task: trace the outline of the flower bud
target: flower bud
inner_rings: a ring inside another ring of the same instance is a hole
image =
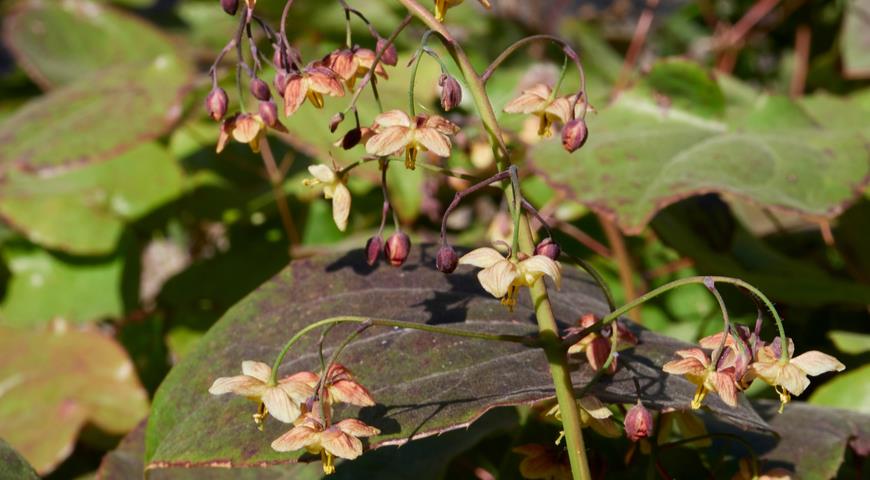
[[[650,437],[653,433],[653,422],[651,413],[639,402],[629,410],[626,415],[624,421],[624,425],[627,437],[635,443],[641,439]]]
[[[369,266],[374,266],[378,259],[381,251],[384,247],[382,237],[379,235],[373,236],[367,241],[366,246],[366,254],[367,256],[366,261]]]
[[[584,120],[579,118],[568,121],[565,125],[562,132],[562,144],[566,151],[572,153],[584,145],[588,137],[588,131],[587,126]]]
[[[392,66],[396,66],[398,61],[397,51],[395,45],[391,42],[382,55],[380,62],[384,64]],[[376,52],[380,52],[387,44],[387,40],[379,37],[377,41]]]
[[[210,91],[206,99],[206,107],[209,114],[214,121],[220,121],[225,115],[227,111],[228,99],[226,92],[221,87],[216,87]]]
[[[221,0],[221,5],[223,9],[227,14],[231,15],[235,15],[238,9],[239,4],[239,0]]]
[[[253,96],[257,99],[261,101],[267,101],[271,99],[271,93],[268,84],[264,81],[258,78],[252,78],[250,84],[250,90]]]
[[[462,99],[462,90],[457,80],[453,77],[447,74],[442,74],[439,79],[438,83],[441,88],[441,106],[445,111],[449,111],[458,106]]]
[[[343,149],[348,150],[358,145],[361,140],[362,136],[362,132],[360,128],[353,128],[346,133],[342,139],[342,143],[341,145]]]
[[[552,238],[548,237],[540,242],[535,248],[534,253],[536,255],[542,255],[548,257],[553,260],[558,260],[561,253],[561,250],[558,244],[553,241]]]
[[[408,257],[410,249],[410,240],[408,236],[402,232],[396,232],[388,238],[384,247],[385,255],[391,265],[397,267],[402,265]]]
[[[338,112],[332,116],[330,121],[329,128],[331,133],[334,133],[338,127],[343,121],[345,117],[342,112]]]
[[[270,127],[275,127],[278,123],[278,112],[277,107],[275,103],[271,101],[263,101],[259,103],[259,114],[265,124]]]
[[[456,269],[458,262],[458,257],[454,249],[448,245],[443,245],[436,254],[436,269],[447,274],[451,273]]]
[[[283,98],[289,79],[290,75],[287,71],[279,71],[276,75],[273,82],[276,90],[281,97]]]

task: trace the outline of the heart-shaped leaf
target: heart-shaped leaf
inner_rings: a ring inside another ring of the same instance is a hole
[[[105,254],[114,250],[126,223],[144,215],[156,207],[178,196],[183,188],[182,170],[164,148],[148,142],[110,160],[47,177],[11,172],[0,192],[0,217],[30,240],[43,246],[76,254],[91,255]]]
[[[120,64],[147,65],[163,55],[172,54],[174,47],[167,37],[158,30],[144,21],[97,2],[86,0],[43,1],[25,0],[16,5],[3,22],[3,37],[18,62],[37,83],[46,88],[67,84],[109,67]]]
[[[856,198],[870,179],[870,157],[864,135],[857,131],[832,130],[813,125],[808,116],[794,114],[801,109],[787,100],[763,97],[753,107],[722,118],[712,115],[721,110],[721,95],[685,93],[710,91],[710,79],[698,66],[682,60],[680,70],[696,70],[697,75],[680,75],[687,82],[695,78],[695,84],[677,89],[671,84],[659,85],[661,79],[625,93],[612,105],[588,117],[590,135],[587,144],[575,154],[568,154],[557,141],[544,141],[531,152],[535,167],[566,194],[615,221],[629,234],[638,234],[658,210],[686,197],[711,192],[738,196],[764,206],[794,211],[815,218],[828,218],[838,215],[848,203]]]
[[[148,411],[147,394],[136,378],[134,368],[123,349],[111,339],[97,332],[59,329],[53,332],[34,332],[0,327],[0,351],[4,352],[0,364],[0,383],[3,387],[3,394],[0,398],[0,437],[4,438],[26,458],[41,475],[49,472],[71,453],[73,444],[82,426],[89,422],[108,434],[122,434],[133,429]]]
[[[206,392],[216,377],[237,374],[242,360],[272,361],[284,342],[298,329],[315,321],[339,315],[363,315],[500,333],[529,334],[537,331],[528,297],[523,295],[513,314],[482,290],[473,272],[466,270],[447,277],[434,269],[434,246],[414,250],[408,262],[400,270],[385,265],[368,268],[362,251],[296,262],[229,310],[184,360],[173,369],[156,394],[146,436],[146,463],[153,468],[206,465],[216,462],[237,466],[295,462],[301,453],[282,454],[271,450],[269,443],[289,428],[275,421],[267,422],[265,433],[259,432],[251,420],[252,403],[240,398],[213,397]],[[349,346],[341,359],[372,392],[379,405],[359,411],[361,419],[380,428],[383,434],[372,439],[372,445],[394,444],[466,426],[494,406],[526,404],[555,396],[543,351],[518,345],[436,335],[408,330],[372,328]],[[696,388],[683,378],[664,374],[659,367],[686,344],[639,329],[640,345],[621,354],[619,373],[596,386],[596,394],[606,401],[634,403],[638,396],[635,379],[639,380],[641,396],[650,408],[687,407]],[[574,324],[582,313],[602,313],[607,307],[593,283],[573,270],[567,268],[561,292],[552,294],[555,316],[565,325]],[[317,333],[296,344],[281,369],[281,374],[318,368]],[[737,408],[728,408],[716,397],[708,403],[715,413],[745,428],[767,428],[745,401]],[[593,372],[584,360],[577,360],[573,380],[579,388],[588,382]],[[327,357],[336,343],[356,327],[344,326],[333,329],[325,353]],[[338,417],[358,413],[347,409],[338,411]]]

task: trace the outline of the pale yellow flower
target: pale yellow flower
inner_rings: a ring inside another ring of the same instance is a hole
[[[291,423],[299,417],[301,413],[300,405],[315,393],[307,383],[293,376],[281,379],[275,384],[270,384],[272,370],[266,363],[252,361],[242,361],[242,375],[230,377],[223,377],[217,378],[209,389],[209,393],[216,395],[231,393],[245,397],[258,403],[258,412],[252,416],[260,429],[267,414],[285,423]]]
[[[539,118],[538,135],[549,138],[552,134],[551,124],[558,122],[564,123],[581,115],[584,105],[584,100],[580,99],[575,107],[574,116],[571,115],[571,107],[577,95],[555,98],[551,99],[552,90],[547,84],[539,83],[524,91],[516,98],[504,106],[504,112],[509,113],[531,114]]]
[[[345,231],[350,211],[351,201],[351,194],[346,185],[347,180],[346,175],[342,175],[339,171],[332,169],[325,165],[320,164],[307,167],[309,171],[314,178],[304,180],[303,184],[308,187],[319,185],[323,185],[324,198],[332,200],[333,218],[339,230]]]
[[[420,114],[412,119],[404,112],[400,110],[392,110],[376,116],[373,127],[376,133],[366,143],[367,153],[378,156],[386,156],[400,153],[404,150],[406,168],[414,170],[417,154],[421,151],[430,151],[440,157],[449,157],[452,146],[450,136],[460,131],[458,126],[440,116]]]
[[[792,480],[791,472],[783,468],[773,468],[757,475],[753,475],[752,468],[749,459],[741,459],[739,462],[739,471],[733,476],[731,480]]]
[[[462,3],[465,0],[435,0],[435,15],[436,19],[440,22],[444,22],[446,16],[447,10]],[[481,5],[488,9],[491,8],[491,4],[489,0],[478,0]]]
[[[793,345],[789,339],[788,354],[786,359],[780,359],[781,343],[777,341],[760,349],[757,355],[757,361],[750,365],[750,373],[775,388],[780,397],[781,403],[779,411],[781,413],[785,405],[790,402],[791,395],[800,396],[809,385],[810,381],[808,375],[815,376],[832,371],[843,371],[846,367],[834,357],[818,351],[810,351],[793,358]]]
[[[734,375],[734,369],[732,365],[720,365],[718,369],[714,369],[711,365],[711,360],[705,352],[698,348],[694,348],[674,352],[681,359],[668,362],[661,368],[668,373],[678,375],[683,375],[691,382],[696,385],[697,389],[690,406],[694,409],[700,408],[705,397],[710,391],[716,392],[725,403],[733,407],[737,405],[737,387]]]
[[[312,413],[307,413],[296,422],[296,426],[272,442],[271,447],[278,452],[288,452],[305,448],[309,453],[320,454],[323,464],[323,469],[326,474],[331,474],[335,472],[334,458],[338,457],[352,460],[362,455],[363,447],[359,437],[367,437],[379,434],[381,430],[368,425],[357,419],[346,419],[327,427],[318,416]]]
[[[331,405],[338,403],[345,403],[364,407],[376,405],[374,400],[368,390],[355,379],[350,370],[340,364],[335,363],[330,366],[323,386],[324,391],[322,400]],[[293,376],[298,380],[303,381],[313,388],[318,384],[320,377],[317,373],[311,372],[301,372]]]
[[[459,264],[476,266],[483,269],[478,273],[478,279],[485,290],[498,299],[512,311],[517,299],[520,287],[525,286],[530,287],[544,275],[549,276],[555,283],[558,289],[561,285],[561,266],[550,258],[542,255],[528,256],[524,254],[519,254],[517,259],[506,258],[494,248],[479,248],[470,252],[459,259]]]
[[[265,123],[258,114],[237,114],[228,118],[222,122],[216,150],[218,154],[223,151],[229,139],[232,138],[241,143],[247,143],[254,153],[258,153],[260,139],[265,135],[267,127]]]
[[[525,478],[531,480],[569,480],[572,478],[570,466],[567,460],[567,456],[562,449],[552,447],[538,444],[528,444],[519,446],[513,448],[512,451],[521,454],[523,458],[520,463],[519,468],[521,475]]]
[[[581,427],[588,427],[597,433],[608,438],[618,438],[622,435],[619,428],[612,418],[612,411],[596,397],[589,395],[580,398],[576,401],[580,417]],[[546,413],[561,421],[561,413],[558,403]],[[560,436],[556,443],[558,444],[565,432],[560,432]]]

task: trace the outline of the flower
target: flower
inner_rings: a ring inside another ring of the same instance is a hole
[[[792,480],[791,472],[783,468],[775,468],[764,472],[759,475],[755,475],[750,460],[744,458],[739,461],[739,471],[733,476],[731,480]]]
[[[325,63],[338,77],[342,79],[349,90],[353,89],[357,78],[363,78],[372,68],[376,56],[375,52],[369,49],[361,48],[356,46],[351,49],[336,50],[327,56]],[[375,73],[385,79],[390,78],[381,62],[375,68]]]
[[[538,136],[548,137],[552,135],[551,126],[556,120],[565,123],[578,116],[582,111],[584,104],[583,100],[578,101],[572,116],[571,107],[577,95],[555,98],[551,98],[553,91],[547,84],[539,83],[521,93],[518,97],[506,104],[503,110],[507,113],[533,114],[539,118]]]
[[[306,98],[318,109],[324,106],[323,95],[342,97],[345,92],[335,72],[324,66],[315,64],[307,67],[300,72],[292,74],[287,78],[284,96],[285,115],[289,116],[296,112],[304,102]]]
[[[737,335],[726,335],[725,340],[722,361],[734,367],[734,378],[740,390],[746,390],[754,379],[754,374],[750,372],[749,367],[756,355],[760,344],[757,334],[749,331],[748,327],[739,324],[736,329]],[[722,343],[723,331],[700,339],[698,344],[703,348],[713,350],[717,349]]]
[[[237,114],[226,119],[222,122],[216,150],[218,154],[223,151],[230,137],[241,143],[247,143],[255,154],[259,152],[259,143],[266,131],[266,125],[262,118],[257,114]]]
[[[492,248],[479,248],[470,252],[459,259],[459,264],[466,265],[472,265],[483,269],[477,275],[481,284],[486,291],[498,299],[512,311],[517,299],[520,286],[531,286],[544,275],[549,276],[555,283],[558,289],[561,285],[561,267],[558,263],[543,255],[535,255],[530,257],[522,253],[515,258],[505,258],[496,250]]]
[[[353,460],[362,454],[362,443],[359,438],[372,436],[380,433],[380,429],[367,425],[358,419],[346,419],[327,427],[320,418],[312,413],[307,413],[296,422],[296,426],[272,442],[271,447],[278,452],[288,452],[305,448],[309,453],[320,454],[323,464],[323,469],[326,474],[331,474],[335,472],[334,458],[338,457]]]
[[[570,480],[572,477],[570,467],[567,461],[567,457],[564,450],[548,446],[537,444],[528,444],[519,446],[513,448],[512,451],[520,454],[524,457],[521,461],[519,467],[521,475],[527,479],[560,480]]]
[[[574,354],[585,351],[590,366],[596,370],[602,368],[611,351],[611,344],[612,327],[604,326],[600,333],[592,332],[585,336],[576,343],[569,347],[568,354]],[[637,338],[632,332],[617,321],[616,326],[618,338],[618,350],[629,348],[637,344]],[[579,326],[570,328],[565,332],[569,335],[579,332],[592,326],[598,321],[593,314],[584,314],[579,321]],[[614,374],[617,367],[617,358],[615,355],[606,373]]]
[[[431,151],[439,157],[449,157],[452,146],[449,136],[459,132],[458,126],[440,116],[420,114],[412,119],[404,112],[400,110],[392,110],[376,116],[372,129],[377,133],[366,142],[366,149],[369,154],[380,156],[392,155],[405,150],[405,167],[414,170],[418,151]]]
[[[711,364],[711,360],[704,351],[698,348],[679,350],[674,353],[682,359],[667,362],[663,367],[663,371],[672,374],[685,375],[688,380],[698,386],[691,405],[694,410],[699,408],[708,392],[712,391],[718,393],[721,399],[727,404],[733,407],[737,405],[737,387],[735,379],[733,366],[720,361],[720,365],[715,371]]]
[[[339,230],[343,231],[346,229],[351,205],[351,195],[349,190],[346,185],[347,180],[346,175],[342,174],[339,169],[332,169],[325,165],[312,165],[307,168],[314,178],[304,180],[303,184],[310,187],[322,184],[325,199],[332,199],[333,218]]]
[[[349,369],[338,363],[334,363],[329,367],[323,387],[323,401],[330,405],[340,402],[346,403],[358,406],[373,406],[375,403],[369,391],[356,380]],[[317,387],[321,376],[312,372],[301,372],[293,376],[297,379],[306,383],[313,388]]]
[[[779,413],[783,411],[785,404],[789,403],[791,395],[800,395],[809,386],[810,382],[808,375],[816,376],[827,372],[844,370],[845,366],[834,357],[818,351],[810,351],[793,358],[793,344],[789,338],[787,357],[781,358],[781,340],[777,337],[771,344],[763,347],[758,351],[757,360],[749,367],[752,374],[775,388],[780,397],[781,403]]]
[[[216,395],[232,393],[249,398],[259,404],[257,413],[253,415],[256,424],[261,429],[265,417],[268,413],[280,421],[286,423],[290,423],[297,419],[301,413],[300,405],[313,395],[314,391],[307,383],[295,375],[281,379],[275,384],[270,384],[272,369],[264,363],[253,361],[242,361],[242,375],[237,376],[217,378],[209,389],[209,393]]]
[[[578,411],[580,415],[580,419],[581,427],[588,427],[597,433],[608,438],[619,438],[621,433],[615,422],[611,418],[613,414],[609,408],[605,405],[596,397],[589,395],[577,400]],[[546,413],[561,421],[561,413],[558,403]],[[558,444],[565,432],[560,432],[560,436],[556,443]]]
[[[624,425],[627,437],[634,443],[640,440],[651,436],[654,429],[652,415],[649,410],[645,408],[639,400],[627,413],[624,419]]]
[[[462,3],[465,0],[435,0],[435,16],[438,21],[443,23],[446,17],[447,10]],[[479,0],[482,6],[488,9],[492,7],[489,0]]]

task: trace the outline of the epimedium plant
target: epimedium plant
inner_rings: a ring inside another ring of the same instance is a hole
[[[350,115],[355,123],[336,143],[336,148],[365,150],[360,160],[346,165],[311,165],[305,186],[322,186],[324,198],[332,200],[333,218],[338,229],[345,231],[352,202],[347,183],[354,170],[372,162],[380,169],[384,201],[379,232],[365,243],[365,261],[372,267],[382,254],[394,268],[404,265],[411,252],[410,238],[402,232],[388,193],[387,170],[398,160],[408,171],[420,167],[468,182],[443,214],[440,245],[434,259],[437,270],[449,275],[460,265],[476,266],[479,285],[512,313],[526,288],[538,328],[534,333],[487,332],[361,315],[341,315],[313,320],[290,337],[269,367],[261,358],[243,360],[241,375],[216,377],[208,391],[214,395],[235,394],[255,401],[254,422],[261,432],[266,422],[277,421],[292,426],[270,443],[275,452],[306,451],[321,457],[324,474],[334,474],[336,458],[352,460],[363,454],[363,439],[379,435],[382,430],[353,417],[340,418],[336,404],[375,407],[377,399],[338,357],[360,334],[373,327],[389,327],[491,342],[505,342],[540,351],[546,359],[557,404],[549,412],[562,426],[554,448],[528,444],[516,450],[525,457],[519,469],[526,478],[592,478],[581,428],[588,425],[609,436],[621,433],[609,420],[613,412],[587,391],[605,376],[615,374],[629,359],[619,362],[619,352],[639,344],[638,336],[619,320],[622,314],[672,289],[689,284],[703,284],[716,299],[724,323],[721,333],[701,339],[699,345],[671,352],[677,357],[660,367],[669,374],[685,376],[697,388],[688,406],[698,410],[711,392],[729,406],[738,407],[738,395],[757,379],[774,387],[780,398],[780,411],[809,385],[808,377],[846,368],[832,356],[814,350],[793,357],[794,347],[772,302],[758,289],[739,279],[727,277],[694,277],[671,282],[617,308],[604,282],[591,266],[562,250],[550,235],[536,243],[532,224],[535,220],[549,233],[547,223],[523,196],[519,181],[521,165],[515,163],[509,136],[503,132],[486,91],[486,83],[507,58],[532,42],[556,43],[565,58],[556,84],[536,83],[504,106],[505,113],[531,115],[537,137],[547,138],[560,128],[562,148],[569,153],[582,148],[590,134],[584,118],[595,109],[589,105],[582,59],[568,43],[551,35],[533,35],[511,45],[481,73],[477,72],[460,44],[445,25],[448,10],[463,2],[436,0],[433,10],[415,0],[400,0],[408,14],[387,38],[380,35],[364,14],[341,0],[348,26],[345,46],[309,63],[290,42],[285,22],[292,13],[293,0],[286,1],[277,29],[256,14],[256,0],[221,0],[223,11],[239,17],[237,31],[220,53],[210,71],[213,86],[205,101],[210,117],[220,123],[217,153],[221,153],[230,139],[243,143],[262,156],[268,172],[277,169],[266,132],[286,132],[273,91],[283,100],[283,116],[290,117],[301,108],[326,108],[326,97],[351,97],[347,107],[333,116],[327,128],[334,133]],[[470,95],[499,171],[483,181],[421,160],[421,153],[443,158],[451,156],[452,140],[472,118],[451,116],[416,111],[415,83],[419,64],[430,56],[440,65],[440,106],[447,113],[459,105],[465,92]],[[467,195],[488,186],[501,186],[512,221],[510,241],[459,255],[446,237],[446,219]],[[588,272],[606,297],[610,312],[602,315],[583,314],[574,328],[560,329],[551,298],[559,295],[563,274],[562,258]],[[387,78],[399,60],[394,41],[415,18],[427,28],[409,62],[408,110],[382,110],[377,77]],[[736,285],[757,302],[759,314],[754,329],[732,323],[717,285]],[[278,376],[286,357],[303,337],[320,332],[320,372],[304,371]],[[652,416],[638,394],[637,402],[624,415],[625,435],[647,453],[655,429]],[[231,51],[236,50],[236,74],[240,111],[228,116],[229,95],[218,84],[218,66]],[[583,352],[594,373],[577,394],[568,357]],[[327,359],[322,347],[329,332],[339,324],[357,324]],[[370,125],[362,124],[357,99],[369,89],[380,108]],[[373,50],[354,44],[350,24],[357,17],[369,28]],[[568,65],[576,66],[580,81],[575,93],[562,95]],[[741,474],[753,479],[761,473],[755,456],[741,462]],[[440,41],[459,73],[457,78],[429,42],[434,38]],[[761,338],[761,325],[769,314],[779,333],[771,342]],[[260,29],[272,44],[272,56],[259,51],[253,30]],[[294,228],[286,206],[279,205],[286,230],[292,238]],[[391,210],[396,231],[384,241],[383,232]],[[275,67],[274,77],[266,81],[264,63]]]

